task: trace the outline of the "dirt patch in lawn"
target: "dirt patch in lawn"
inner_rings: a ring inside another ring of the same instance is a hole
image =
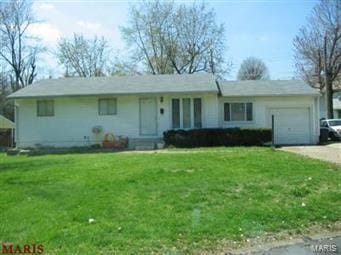
[[[191,149],[170,149],[152,150],[136,150],[124,151],[120,153],[128,154],[132,153],[143,154],[184,154],[206,153],[217,152],[222,152],[224,153],[229,152],[233,152],[233,150],[228,151],[230,150],[224,149],[225,150],[219,149],[214,150],[210,149],[211,150],[205,149],[198,149],[195,148]]]

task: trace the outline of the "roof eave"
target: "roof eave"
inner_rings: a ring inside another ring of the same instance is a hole
[[[151,95],[160,94],[179,94],[196,93],[200,93],[198,94],[205,93],[218,93],[218,90],[205,90],[201,91],[166,91],[146,92],[128,92],[108,93],[101,93],[81,94],[69,94],[49,95],[24,95],[20,96],[12,95],[7,96],[8,99],[24,99],[41,98],[45,98],[66,97],[80,97],[101,96],[115,96],[134,95],[153,94]]]
[[[225,97],[271,97],[279,97],[283,96],[287,97],[292,96],[313,96],[317,97],[318,96],[322,96],[318,93],[313,93],[295,94],[255,94],[235,94],[233,95],[229,94],[224,94],[223,92],[222,96]]]

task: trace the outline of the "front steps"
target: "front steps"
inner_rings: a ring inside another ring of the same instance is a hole
[[[153,150],[158,148],[158,144],[163,143],[163,140],[160,138],[131,138],[129,141],[129,148],[137,150]]]

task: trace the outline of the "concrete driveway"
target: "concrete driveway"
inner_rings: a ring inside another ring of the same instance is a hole
[[[338,143],[334,143],[326,145],[306,146],[288,146],[280,148],[280,150],[282,150],[299,154],[318,159],[332,162],[337,164],[341,164],[341,142],[336,142]]]
[[[316,239],[306,238],[301,242],[296,243],[272,248],[263,250],[256,252],[245,253],[243,254],[260,255],[316,255],[320,254],[331,255],[337,255],[341,254],[341,236],[336,236],[338,237]]]

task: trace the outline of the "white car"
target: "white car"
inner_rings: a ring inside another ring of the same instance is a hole
[[[336,140],[340,140],[341,138],[341,119],[326,119],[321,121],[321,127],[322,129],[326,129],[330,132],[328,132],[330,138],[335,141]]]

